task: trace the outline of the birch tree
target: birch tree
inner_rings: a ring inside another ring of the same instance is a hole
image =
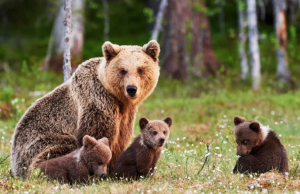
[[[72,0],[65,0],[65,7],[64,5],[65,13],[65,19],[64,24],[65,28],[64,35],[64,63],[63,68],[64,78],[64,82],[65,82],[70,78],[71,74],[71,61],[70,44],[71,30],[72,12],[71,8],[72,2]]]
[[[248,23],[248,30],[249,44],[250,56],[251,72],[253,85],[253,89],[254,91],[259,90],[260,86],[261,73],[260,70],[260,56],[258,42],[258,37],[257,20],[256,5],[256,1],[254,0],[247,0]]]
[[[84,39],[84,13],[85,1],[83,0],[73,0],[72,3],[73,16],[72,19],[72,32],[70,35],[70,47],[73,58],[72,60],[76,63],[82,62],[81,61],[81,55]],[[56,55],[60,55],[63,53],[64,49],[64,25],[65,15],[64,4],[64,0],[60,0],[57,7],[59,8],[54,24],[54,37],[53,37],[55,41],[55,53]],[[75,62],[74,60],[75,57]]]
[[[286,0],[273,0],[274,12],[275,24],[275,28],[277,43],[276,55],[277,59],[277,78],[281,80],[288,81],[290,80],[290,73],[288,69],[287,55],[286,52],[287,40],[286,13],[285,15],[286,7]]]
[[[242,79],[244,79],[248,76],[249,72],[247,57],[245,49],[245,44],[247,37],[245,34],[245,29],[247,25],[246,16],[246,7],[244,1],[245,0],[238,0],[237,4],[238,6],[238,16],[239,34],[239,51],[240,57],[241,71],[241,75]]]
[[[157,40],[159,33],[161,29],[161,24],[163,17],[164,11],[168,1],[166,0],[161,0],[161,1],[157,15],[154,28],[152,32],[151,39],[149,40]]]

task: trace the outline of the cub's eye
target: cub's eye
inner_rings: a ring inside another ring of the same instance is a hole
[[[243,140],[242,143],[242,145],[247,145],[247,140]]]
[[[166,134],[166,131],[164,131],[163,134]]]
[[[157,135],[157,132],[155,131],[154,130],[153,135]]]
[[[138,69],[138,73],[141,74],[145,73],[144,72],[144,70],[142,69]]]
[[[120,73],[122,75],[126,75],[127,73],[127,71],[123,70],[121,70]]]
[[[103,162],[98,162],[98,165],[103,165]]]

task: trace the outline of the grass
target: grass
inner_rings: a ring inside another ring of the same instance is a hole
[[[300,190],[300,171],[298,167],[300,159],[300,138],[299,134],[300,122],[300,91],[282,93],[276,82],[266,80],[272,80],[272,78],[264,78],[261,92],[253,93],[250,89],[252,84],[248,81],[242,82],[235,76],[227,75],[199,80],[189,80],[184,82],[168,79],[161,79],[153,94],[142,104],[137,115],[137,119],[134,130],[134,135],[140,134],[137,122],[139,118],[144,117],[151,119],[162,119],[168,116],[173,117],[173,124],[169,141],[162,154],[157,166],[157,173],[149,178],[131,183],[123,182],[114,182],[110,180],[96,181],[88,185],[61,185],[55,182],[50,182],[40,177],[34,176],[30,179],[20,180],[9,177],[9,159],[3,160],[10,154],[10,141],[16,124],[26,110],[39,96],[32,96],[28,94],[33,91],[50,91],[62,81],[62,77],[56,74],[36,72],[40,75],[36,77],[24,70],[23,75],[11,73],[2,76],[0,86],[4,88],[0,93],[0,107],[1,111],[0,132],[0,161],[4,160],[0,166],[0,193],[8,193],[54,193],[180,193],[246,193],[250,192],[293,193]],[[233,134],[233,118],[237,115],[259,121],[275,130],[287,149],[290,161],[289,165],[290,171],[288,175],[281,175],[269,173],[259,178],[254,175],[244,175],[231,173],[237,159]],[[211,145],[211,151],[208,157],[206,143]],[[202,171],[198,174],[205,160],[206,155],[208,160]]]

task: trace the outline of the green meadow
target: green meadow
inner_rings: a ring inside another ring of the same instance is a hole
[[[0,97],[1,97],[0,110],[1,119],[0,124],[0,193],[119,193],[250,193],[293,193],[300,192],[299,168],[300,156],[300,138],[299,134],[300,124],[300,91],[292,91],[286,92],[284,87],[280,86],[273,77],[264,77],[262,88],[259,92],[253,92],[251,88],[251,82],[247,80],[243,82],[233,73],[220,74],[217,78],[193,79],[182,81],[161,78],[156,88],[152,94],[139,108],[134,129],[134,136],[139,134],[138,120],[142,117],[150,119],[162,119],[169,116],[174,120],[171,129],[171,133],[168,143],[164,148],[154,175],[139,181],[127,182],[126,180],[117,182],[109,179],[95,180],[88,184],[62,185],[55,181],[49,181],[45,178],[36,174],[25,180],[19,180],[10,176],[10,163],[9,159],[12,135],[16,124],[28,107],[37,99],[53,89],[62,82],[63,76],[51,72],[43,73],[40,68],[30,71],[26,70],[26,64],[23,64],[23,76],[14,73],[2,74]],[[278,134],[287,150],[289,158],[289,173],[284,175],[271,172],[260,176],[254,175],[231,174],[237,158],[235,140],[233,134],[234,127],[232,118],[237,115],[256,120],[268,126]]]

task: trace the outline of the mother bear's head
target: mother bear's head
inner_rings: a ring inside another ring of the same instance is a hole
[[[159,74],[158,58],[160,50],[159,44],[156,41],[152,40],[142,47],[138,46],[121,46],[114,44],[110,42],[105,42],[102,47],[104,58],[106,60],[102,60],[99,71],[99,77],[103,85],[106,89],[120,100],[124,102],[132,104],[137,105],[145,99],[152,92],[156,85],[158,80]]]

